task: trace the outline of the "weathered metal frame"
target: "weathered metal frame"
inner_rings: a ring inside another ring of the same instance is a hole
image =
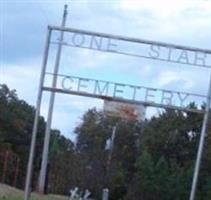
[[[101,37],[110,38],[118,40],[122,40],[130,42],[140,43],[152,45],[156,45],[164,47],[168,47],[178,49],[192,51],[206,53],[211,54],[211,50],[209,49],[204,49],[187,46],[173,44],[171,43],[158,42],[158,41],[147,40],[136,38],[127,37],[119,35],[116,35],[104,33],[94,32],[92,31],[82,30],[71,28],[55,26],[51,26],[50,24],[49,29],[51,29],[57,31],[70,32],[82,34],[97,36]]]
[[[49,48],[51,41],[51,35],[52,31],[60,31],[62,35],[65,32],[72,32],[97,36],[110,38],[120,40],[131,42],[146,44],[151,45],[157,45],[159,46],[184,50],[195,52],[200,52],[208,54],[211,54],[211,50],[207,49],[203,49],[191,47],[182,46],[178,45],[152,41],[120,36],[108,34],[94,32],[75,29],[55,26],[48,26],[48,29],[43,61],[39,87],[35,116],[33,129],[29,160],[28,165],[26,182],[24,199],[27,200],[29,199],[31,182],[32,173],[34,156],[36,140],[37,130],[41,104],[42,94],[43,91],[51,91],[53,95],[57,92],[60,92],[74,95],[87,96],[95,98],[103,98],[96,95],[96,96],[91,95],[91,96],[81,92],[79,93],[61,90],[57,88],[55,88],[56,84],[56,76],[58,72],[59,63],[55,64],[54,75],[55,77],[52,86],[52,88],[44,86],[44,80],[45,76],[48,57]],[[200,139],[195,167],[190,198],[190,200],[194,200],[195,196],[197,183],[200,167],[203,150],[205,139],[208,120],[209,111],[211,100],[211,78],[210,81],[207,98],[206,106],[205,111],[199,112],[204,114],[204,118],[202,126]],[[127,101],[127,103],[143,104],[147,106],[162,107],[162,105],[146,102],[141,102]],[[182,108],[171,106],[167,106],[164,108],[169,108],[179,110],[193,112],[193,110],[186,110]],[[51,119],[48,119],[47,124],[48,129],[50,130],[51,123]],[[49,108],[49,111],[52,115],[53,109],[53,102]],[[66,45],[61,39],[58,43],[61,48],[62,45]],[[111,100],[124,102],[124,100],[116,98]],[[196,66],[211,68],[211,66],[207,66],[193,65]],[[134,55],[124,54],[130,56],[138,56]],[[112,53],[119,53],[117,52],[109,52]],[[164,61],[169,61],[167,60],[161,60]],[[153,59],[152,57],[148,59]],[[160,60],[159,58],[155,60]],[[48,148],[47,146],[43,148]],[[125,53],[121,53],[119,54],[123,54]]]
[[[198,53],[200,52],[206,54],[211,55],[211,50],[209,49],[204,49],[187,46],[178,45],[174,44],[161,42],[136,38],[126,37],[125,36],[102,33],[90,31],[82,30],[71,28],[62,27],[54,26],[49,26],[52,30],[68,32],[94,36],[99,37],[112,39],[116,40],[129,42],[142,44],[160,46],[158,47],[172,48],[178,50],[184,50],[193,52]],[[140,55],[141,54],[135,54],[118,51],[105,51],[114,54],[119,54],[136,57],[140,57],[152,60],[158,60],[173,63],[178,63],[178,62],[170,60],[153,57]],[[62,45],[64,45],[76,48],[89,49],[91,49],[87,47],[84,47],[80,46],[72,45],[66,42],[62,42]],[[179,63],[182,64],[194,66],[209,68],[211,68],[211,65],[199,65],[187,63],[183,63]],[[61,42],[57,41],[53,41],[52,44],[58,44]],[[102,51],[104,50],[94,49],[92,47],[92,50],[98,51]]]
[[[50,139],[51,123],[52,125],[53,110],[55,99],[55,92],[52,91],[50,95],[50,99],[48,111],[46,128],[45,132],[44,145],[42,157],[41,168],[40,173],[38,186],[38,190],[40,193],[44,193],[45,184],[46,178],[47,169],[48,159],[49,147]],[[63,45],[61,43],[58,45],[58,49],[57,51],[55,64],[54,69],[54,73],[52,83],[52,88],[55,88],[57,83],[57,74],[59,70],[59,67],[62,49]],[[65,5],[64,10],[61,27],[65,27],[67,15],[67,5]],[[64,37],[64,32],[62,31],[60,31],[59,41],[62,42]]]
[[[53,92],[55,92],[67,94],[82,96],[93,98],[103,99],[113,101],[125,103],[134,104],[138,105],[139,104],[143,105],[147,107],[154,107],[168,109],[173,109],[181,111],[189,112],[198,113],[202,114],[205,113],[205,110],[196,109],[192,109],[187,107],[181,107],[172,105],[157,103],[149,101],[133,100],[115,97],[109,96],[110,95],[93,94],[89,92],[85,92],[70,90],[62,89],[58,88],[54,88],[45,86],[43,86],[43,90]],[[197,97],[206,98],[206,96],[192,93],[181,92],[177,91],[154,88],[142,86],[140,86],[141,88],[153,90],[169,92],[176,93],[184,94],[193,96]],[[88,78],[87,80],[98,81],[105,82],[111,84],[118,84],[123,86],[123,84],[121,83],[117,83],[109,81],[107,81],[92,79]],[[57,74],[57,76],[63,77],[66,78],[72,78],[81,79],[81,77],[71,76],[69,76],[61,74]],[[47,72],[46,74],[54,76],[55,74]],[[128,84],[127,86],[136,87],[136,86]]]
[[[26,179],[25,183],[24,200],[28,200],[30,198],[31,188],[31,183],[33,167],[35,152],[36,141],[38,125],[39,118],[40,112],[41,103],[42,99],[43,91],[42,87],[44,84],[45,73],[47,65],[49,51],[51,34],[52,34],[52,29],[51,29],[48,27],[45,46],[43,59],[42,64],[42,68],[40,78],[38,93],[36,105],[35,115],[33,129],[31,141],[29,157],[27,169]]]

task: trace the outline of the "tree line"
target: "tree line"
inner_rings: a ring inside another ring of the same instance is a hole
[[[82,190],[89,189],[92,193],[93,198],[97,199],[101,199],[103,188],[110,188],[110,200],[153,200],[157,199],[166,200],[186,200],[189,196],[200,133],[203,116],[199,114],[191,113],[186,113],[175,110],[166,110],[155,117],[148,119],[143,122],[131,122],[123,121],[117,118],[106,116],[103,111],[99,111],[94,108],[84,113],[80,122],[75,129],[75,134],[77,134],[77,140],[73,142],[61,134],[59,130],[51,130],[51,137],[49,157],[49,166],[47,186],[48,192],[53,193],[68,194],[70,189],[77,186]],[[11,90],[5,85],[0,85],[0,152],[4,152],[8,149],[20,158],[20,173],[17,180],[17,186],[24,189],[24,184],[34,117],[35,112],[35,108],[24,101],[18,98],[15,90]],[[197,200],[207,200],[211,199],[211,137],[208,131],[200,174],[197,195]],[[33,179],[33,189],[36,190],[37,178],[39,173],[44,134],[46,123],[43,117],[39,117],[39,123]],[[106,142],[111,136],[113,126],[117,124],[116,134],[110,163],[108,163],[109,157],[109,151],[105,149]],[[10,183],[10,176],[5,180]],[[210,130],[210,125],[211,119],[210,117],[208,130]],[[196,106],[193,102],[190,106],[194,107]],[[0,166],[0,176],[2,171],[2,166]]]

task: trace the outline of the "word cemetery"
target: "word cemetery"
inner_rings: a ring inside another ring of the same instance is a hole
[[[61,75],[57,74],[58,82],[57,86],[54,90],[58,92],[71,94],[76,95],[91,97],[95,98],[108,99],[113,101],[128,102],[135,104],[142,104],[148,106],[162,107],[171,106],[178,107],[178,109],[184,109],[188,111],[189,109],[187,106],[192,102],[198,100],[202,102],[206,100],[206,96],[202,95],[195,94],[183,92],[173,91],[146,87],[112,82],[92,79],[72,76]],[[45,86],[44,89],[47,90],[51,90],[49,86]],[[191,111],[202,112],[199,110],[191,109]],[[46,74],[50,76],[54,75],[50,73]]]

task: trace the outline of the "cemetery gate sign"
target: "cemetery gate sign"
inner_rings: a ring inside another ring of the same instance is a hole
[[[36,111],[34,123],[30,153],[27,174],[25,189],[25,200],[29,199],[30,190],[35,147],[38,122],[43,91],[51,91],[49,110],[45,135],[45,139],[39,186],[40,192],[44,188],[48,154],[48,149],[50,136],[50,132],[55,93],[57,92],[81,96],[97,98],[126,103],[179,110],[187,112],[194,112],[204,115],[195,168],[193,179],[192,188],[190,196],[190,200],[194,200],[203,149],[206,133],[211,97],[211,81],[210,81],[207,95],[196,94],[184,92],[158,89],[141,86],[131,85],[100,80],[70,76],[68,75],[58,74],[59,63],[62,47],[64,45],[76,48],[81,48],[110,53],[118,54],[156,60],[196,66],[207,68],[211,68],[211,50],[183,46],[165,43],[126,37],[108,34],[93,32],[69,28],[65,28],[65,18],[67,13],[64,12],[63,22],[61,27],[55,26],[48,26],[48,30],[40,79],[40,85],[38,94]],[[53,73],[46,72],[49,50],[51,44],[58,44],[58,49],[54,71]],[[188,103],[195,97],[206,101],[206,107],[204,111],[198,108],[192,108],[188,107]],[[52,41],[52,31],[60,33],[60,41]],[[51,75],[52,81],[50,85],[45,85],[45,78]],[[68,41],[63,40],[64,34],[69,34]],[[127,46],[126,50],[123,48]]]

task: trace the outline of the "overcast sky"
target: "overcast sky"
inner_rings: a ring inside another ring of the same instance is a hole
[[[48,1],[29,0],[0,0],[0,26],[1,30],[0,41],[0,83],[5,83],[12,89],[16,89],[19,97],[25,100],[32,105],[36,104],[37,93],[47,25],[60,25],[64,4],[68,4],[68,8],[67,27],[71,27],[81,29],[145,39],[172,43],[208,49],[211,49],[211,1],[207,0],[179,0],[175,1],[163,0],[76,0],[69,1],[57,0]],[[139,85],[191,92],[202,94],[206,94],[207,90],[210,70],[205,68],[171,64],[166,62],[157,62],[149,60],[119,55],[114,55],[106,53],[69,48],[65,47],[63,51],[60,67],[60,72],[71,75],[100,79],[131,84]],[[72,132],[74,128],[80,121],[81,116],[86,110],[95,106],[99,109],[103,109],[101,100],[78,97],[74,97],[60,94],[56,96],[55,110],[53,118],[53,128],[59,128],[66,137],[73,138]],[[48,105],[48,99],[49,95],[45,93],[42,105],[42,115],[46,116]],[[49,56],[49,70],[55,61],[54,56]]]

